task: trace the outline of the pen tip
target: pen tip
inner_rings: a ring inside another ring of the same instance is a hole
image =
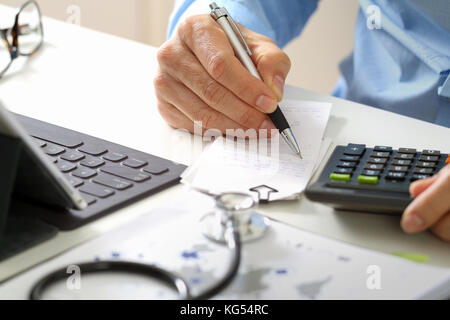
[[[302,156],[301,152],[298,152],[299,157],[303,160],[303,156]]]

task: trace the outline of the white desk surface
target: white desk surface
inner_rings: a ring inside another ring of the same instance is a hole
[[[170,129],[160,117],[157,111],[152,79],[157,69],[156,48],[45,18],[45,46],[36,56],[28,60],[16,61],[7,76],[0,80],[0,97],[10,109],[16,112],[186,164],[190,164],[201,152],[200,148],[193,148],[193,136]],[[450,267],[450,244],[442,242],[428,232],[413,236],[404,234],[400,228],[399,217],[347,212],[335,212],[330,207],[302,200],[261,206],[259,211],[272,218],[318,234],[386,253],[403,252],[424,254],[429,256],[431,265]],[[450,152],[450,129],[386,112],[373,108],[296,88],[288,87],[286,97],[317,101],[328,101],[333,103],[332,113],[326,134],[333,139],[334,144],[361,143],[369,145],[386,145],[434,149]],[[12,258],[0,263],[0,281],[29,268],[138,216],[182,193],[185,187],[178,185],[74,231],[60,233],[57,237]],[[29,278],[21,274],[0,285],[0,298],[25,298],[31,285]],[[6,7],[0,6],[0,18],[12,13]]]

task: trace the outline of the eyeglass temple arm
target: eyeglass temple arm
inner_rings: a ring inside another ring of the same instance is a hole
[[[19,36],[25,35],[29,35],[30,33],[35,32],[39,30],[39,27],[31,28],[30,28],[29,24],[23,24],[25,25],[20,25],[18,29],[19,29]],[[0,29],[0,33],[5,37],[8,32],[12,31],[13,28],[7,28],[5,29]]]

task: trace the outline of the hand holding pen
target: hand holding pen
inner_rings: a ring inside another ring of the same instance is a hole
[[[271,39],[239,26],[253,53],[252,57],[264,82],[254,77],[237,58],[228,38],[221,26],[208,15],[190,16],[182,22],[169,40],[158,51],[159,71],[154,81],[158,102],[159,111],[168,124],[176,128],[184,128],[194,133],[194,121],[201,121],[205,129],[217,129],[225,134],[227,129],[265,129],[269,130],[276,129],[268,115],[274,112],[283,96],[284,82],[290,69],[290,59]]]

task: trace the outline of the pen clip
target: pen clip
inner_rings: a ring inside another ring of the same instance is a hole
[[[233,19],[225,7],[218,7],[216,3],[214,2],[210,4],[211,11],[212,9],[211,14],[216,21],[221,18],[224,17],[230,22],[234,29],[239,35],[241,41],[244,45],[247,53],[251,57],[253,54],[248,44],[245,39],[243,34],[238,26]]]

